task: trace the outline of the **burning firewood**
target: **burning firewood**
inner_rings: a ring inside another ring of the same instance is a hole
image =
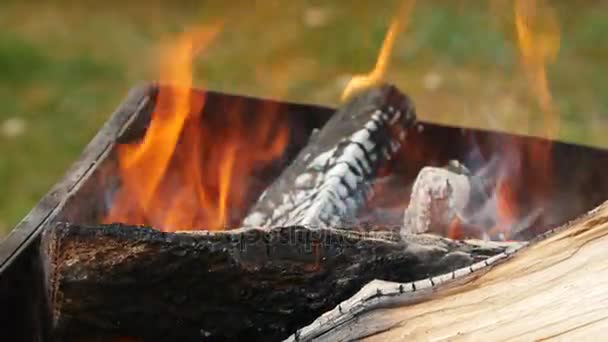
[[[60,224],[45,232],[44,241],[54,332],[63,340],[74,337],[101,336],[133,336],[165,340],[235,339],[276,340],[284,338],[355,293],[366,283],[374,279],[382,279],[407,282],[454,270],[504,252],[508,246],[494,243],[454,241],[434,235],[419,234],[402,241],[398,236],[380,233],[358,233],[354,231],[298,227],[260,228],[244,228],[230,231],[187,233],[165,233],[146,228],[117,225],[91,226]]]
[[[413,125],[415,118],[414,106],[409,98],[392,86],[385,86],[374,88],[356,97],[336,113],[324,127],[312,137],[307,147],[302,150],[294,161],[266,191],[244,221],[244,226],[265,227],[299,225],[324,228],[346,226],[354,220],[359,210],[366,202],[371,194],[372,182],[378,171],[390,161],[404,142],[409,128]]]
[[[362,94],[336,113],[326,126],[313,135],[294,161],[272,184],[254,206],[245,222],[249,227],[216,232],[209,231],[166,233],[147,228],[119,224],[90,226],[49,223],[42,238],[44,267],[51,316],[50,329],[58,340],[87,339],[92,336],[128,336],[150,340],[280,340],[297,331],[291,338],[296,341],[316,339],[355,339],[380,332],[376,328],[388,329],[415,316],[405,304],[418,303],[426,316],[467,307],[483,289],[494,285],[484,276],[526,243],[442,238],[456,220],[470,223],[470,214],[488,202],[485,183],[461,165],[452,163],[442,168],[424,167],[425,163],[437,165],[467,154],[464,148],[413,164],[406,158],[411,174],[398,181],[409,184],[419,170],[401,234],[392,229],[362,232],[354,225],[342,230],[355,219],[361,220],[361,207],[375,205],[369,201],[372,184],[381,193],[378,181],[384,170],[396,166],[391,162],[409,132],[407,148],[415,142],[436,141],[439,135],[449,143],[458,141],[460,132],[445,137],[443,128],[431,134],[409,131],[414,121],[413,105],[407,97],[391,86],[382,86]],[[556,260],[549,252],[541,254],[557,264],[566,259],[560,248],[576,255],[577,250],[559,241],[548,251],[560,251]],[[518,296],[526,295],[509,277],[518,273],[507,270],[500,274],[505,283],[496,296],[516,288]],[[455,309],[447,303],[454,295],[452,288],[472,294]],[[407,313],[384,320],[384,308],[390,304]],[[545,259],[525,259],[515,271],[523,272]],[[581,249],[586,233],[562,236],[565,242],[573,238]],[[74,220],[65,215],[60,218],[73,222],[97,222],[89,218]],[[594,217],[591,226],[604,225],[604,217]],[[482,307],[480,320],[491,316],[487,307]],[[467,321],[470,313],[459,311],[460,318]],[[430,298],[439,308],[420,302]],[[308,327],[301,329],[324,313],[328,312]],[[500,304],[509,305],[508,298],[502,298]],[[398,221],[404,206],[398,206]],[[400,157],[411,154],[401,150]]]
[[[129,117],[119,115],[100,134],[102,144],[96,141],[75,170],[49,194],[16,231],[13,237],[45,229],[40,250],[37,242],[28,246],[19,258],[3,276],[3,302],[12,308],[26,308],[6,315],[23,317],[19,330],[43,325],[58,340],[109,340],[113,336],[131,337],[135,340],[279,340],[291,334],[294,341],[352,339],[368,336],[398,340],[426,337],[460,338],[458,333],[471,334],[478,332],[509,337],[512,331],[523,334],[542,329],[545,336],[604,328],[606,275],[601,265],[607,215],[605,207],[571,226],[570,230],[512,255],[519,242],[457,241],[426,233],[402,234],[301,227],[244,228],[226,232],[164,233],[147,228],[118,225],[81,226],[76,223],[96,223],[106,208],[106,170],[114,170],[113,159],[98,156],[111,156],[113,138]],[[404,200],[417,173],[426,165],[441,165],[454,158],[467,158],[472,144],[492,156],[498,151],[487,141],[511,144],[525,151],[539,142],[528,137],[508,137],[501,134],[425,124],[425,131],[412,131],[403,154],[408,174],[393,172],[388,176],[404,178],[386,186],[375,183],[377,194],[399,183],[398,201]],[[606,152],[555,142],[553,162],[560,165],[556,190],[549,198],[560,221],[579,215],[583,209],[597,205],[607,191],[603,168],[607,161]],[[388,210],[396,208],[398,226],[406,203],[384,200],[379,207]],[[448,180],[463,174],[471,185],[473,176],[449,165],[442,169]],[[218,109],[217,94],[206,94],[208,114]],[[289,160],[302,148],[310,131],[304,131]],[[536,178],[525,176],[518,191],[528,190]],[[535,160],[528,158],[521,159],[521,170],[529,169]],[[263,179],[269,185],[279,172],[279,167]],[[468,199],[456,203],[468,210],[472,199],[470,189]],[[11,240],[12,247],[26,245],[25,240]],[[302,118],[311,109],[305,108],[292,117]],[[419,149],[420,161],[409,148]],[[261,192],[262,185],[252,192],[252,197]],[[59,220],[74,223],[55,226]],[[334,112],[324,108],[324,116]],[[427,232],[437,232],[431,224]],[[545,231],[535,226],[530,231]]]
[[[404,213],[404,223],[401,230],[402,234],[411,234],[429,232],[433,232],[456,238],[464,237],[481,237],[485,234],[473,225],[466,225],[467,218],[481,207],[490,199],[482,179],[471,174],[465,166],[454,160],[444,168],[432,167],[426,167],[421,170],[416,179],[412,188],[412,192],[408,206]],[[468,226],[468,231],[453,232],[454,229],[461,229]]]

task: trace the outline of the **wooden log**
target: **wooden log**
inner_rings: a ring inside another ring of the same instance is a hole
[[[473,178],[469,173],[467,169],[455,160],[447,167],[442,168],[434,167],[426,167],[421,170],[413,184],[409,203],[404,213],[404,222],[402,228],[402,234],[414,234],[432,231],[444,236],[449,236],[448,229],[455,220],[462,219],[466,208],[470,206],[470,202],[476,202],[475,197],[486,197],[479,191],[474,191],[477,187],[473,187]]]
[[[264,193],[244,221],[244,226],[269,227],[298,225],[321,228],[340,228],[352,226],[359,211],[371,197],[373,181],[380,170],[387,167],[388,163],[394,158],[404,142],[408,131],[415,123],[415,111],[412,101],[393,86],[383,85],[366,91],[352,100],[334,114],[325,126],[311,138],[308,144],[298,155],[294,161]]]
[[[513,255],[509,253],[498,255],[479,264],[434,278],[433,284],[428,280],[405,284],[375,280],[367,285],[357,294],[290,337],[289,341],[347,341],[364,339],[371,341],[440,340],[476,341],[561,339],[559,340],[594,340],[604,335],[608,325],[608,267],[605,261],[605,253],[608,246],[608,201],[585,216],[554,231]]]
[[[352,295],[366,283],[375,278],[399,281],[410,281],[442,273],[488,258],[505,250],[507,246],[503,244],[453,241],[437,236],[421,234],[403,242],[398,234],[364,233],[342,230],[283,227],[271,229],[243,228],[231,231],[190,233],[164,233],[148,228],[113,225],[89,227],[61,223],[45,232],[43,237],[53,329],[60,340],[97,336],[133,336],[147,339],[176,340],[222,340],[226,339],[281,340]]]
[[[496,194],[496,176],[472,174],[467,168],[456,160],[451,160],[446,166],[442,167],[427,166],[422,169],[414,181],[408,205],[403,214],[402,234],[434,233],[454,239],[469,239],[474,238],[488,240],[497,240],[502,241],[511,239],[537,219],[541,212],[538,208],[510,226],[501,227],[502,222],[496,221],[499,217],[498,198]]]

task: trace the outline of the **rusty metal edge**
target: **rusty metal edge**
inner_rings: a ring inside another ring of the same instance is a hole
[[[37,204],[0,243],[0,274],[11,265],[24,249],[30,246],[33,241],[40,235],[46,223],[53,219],[65,204],[70,197],[71,193],[86,181],[94,170],[98,161],[102,160],[113,147],[116,139],[152,98],[155,86],[146,82],[131,89],[123,102],[114,112],[106,123],[85,148],[79,158],[66,172],[60,181],[53,186],[42,198]]]

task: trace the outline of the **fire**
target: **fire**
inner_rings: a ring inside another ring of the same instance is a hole
[[[537,100],[544,117],[543,121],[545,130],[544,134],[546,138],[553,138],[557,135],[559,128],[559,114],[553,104],[547,76],[547,64],[555,60],[558,54],[560,42],[559,27],[555,11],[545,0],[518,0],[514,2],[515,25],[518,40],[518,44],[524,70],[528,78],[531,89]],[[528,153],[532,154],[538,161],[538,169],[533,171],[539,180],[537,192],[546,193],[549,186],[551,171],[551,144],[540,143],[533,146]]]
[[[547,76],[547,65],[556,59],[560,46],[559,27],[555,11],[545,0],[515,0],[513,4],[514,25],[522,68],[531,91],[543,116],[544,137],[550,139],[557,136],[559,128],[559,114],[554,106]],[[494,192],[495,226],[488,232],[491,237],[502,236],[505,240],[514,234],[515,226],[536,216],[529,214],[527,219],[522,218],[516,194],[523,190],[521,185],[524,171],[528,178],[535,179],[526,189],[526,196],[530,198],[528,205],[532,207],[536,213],[540,211],[551,191],[552,173],[552,143],[538,140],[525,149],[514,141],[507,141],[507,146],[503,147],[502,170],[498,175]],[[521,170],[520,163],[524,160],[532,161],[528,170]]]
[[[361,91],[369,88],[382,82],[385,78],[397,34],[407,26],[407,22],[416,0],[404,0],[398,13],[392,21],[384,40],[374,69],[368,74],[364,75],[356,75],[350,80],[342,94],[342,100],[345,101]]]
[[[539,102],[539,106],[544,115],[544,120],[547,137],[551,138],[557,133],[559,120],[557,120],[547,77],[546,67],[548,63],[554,61],[558,53],[560,42],[558,25],[554,10],[543,0],[517,0],[514,4],[515,22],[518,44],[523,66],[530,83],[531,89]]]
[[[461,220],[457,217],[455,217],[451,222],[448,227],[447,233],[446,236],[451,239],[455,240],[459,240],[463,239],[464,236],[463,231],[462,224]]]
[[[491,236],[502,236],[503,239],[508,239],[510,238],[519,213],[516,204],[517,203],[513,189],[509,184],[507,178],[500,178],[497,185],[495,197],[496,205],[496,225],[490,230],[489,235]]]
[[[237,108],[222,108],[225,112],[202,118],[205,98],[193,98],[191,90],[193,79],[193,59],[196,53],[209,45],[220,30],[220,24],[211,27],[188,31],[166,46],[161,57],[160,87],[151,121],[143,139],[137,143],[117,145],[117,156],[122,184],[115,196],[109,212],[103,221],[107,223],[117,222],[148,225],[166,231],[194,229],[223,229],[230,221],[230,208],[240,207],[245,199],[243,194],[248,186],[248,178],[260,163],[269,161],[281,155],[288,141],[288,130],[286,125],[270,107],[264,112],[264,119],[246,123],[247,117]]]

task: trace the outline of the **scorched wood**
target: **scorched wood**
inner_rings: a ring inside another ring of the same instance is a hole
[[[65,224],[60,224],[45,232],[44,240],[54,332],[60,338],[121,335],[167,340],[184,339],[191,340],[214,339],[278,340],[287,336],[355,293],[366,283],[376,278],[399,281],[410,281],[450,271],[503,252],[506,245],[492,243],[458,242],[431,235],[411,236],[409,240],[401,240],[397,234],[365,233],[342,230],[284,227],[271,229],[245,228],[222,232],[166,233],[147,228],[113,225],[89,227]]]
[[[321,130],[312,137],[307,145],[298,155],[294,161],[265,192],[244,221],[244,226],[265,227],[300,225],[311,227],[329,228],[344,227],[352,224],[359,210],[371,196],[371,187],[378,172],[393,158],[404,142],[408,131],[415,121],[415,111],[412,101],[393,86],[385,85],[367,91],[353,99],[336,113]]]

